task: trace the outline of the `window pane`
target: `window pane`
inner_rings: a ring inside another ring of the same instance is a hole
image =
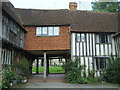
[[[102,43],[107,43],[105,42],[105,38],[106,38],[104,34],[101,34],[100,39],[101,44]]]
[[[99,40],[100,42],[99,38],[99,34],[97,34],[95,38],[96,39],[96,43],[100,43]]]
[[[53,27],[48,27],[48,35],[51,36],[53,35]]]
[[[105,43],[108,43],[108,37],[109,36],[105,35]]]
[[[47,27],[43,27],[42,32],[42,34],[47,34]]]
[[[99,65],[98,58],[96,58],[96,69],[99,70]]]
[[[84,34],[81,34],[81,42],[84,42],[85,40],[85,38]]]
[[[80,34],[77,34],[77,42],[80,42]]]
[[[59,35],[59,27],[54,27],[54,35]]]
[[[59,35],[59,27],[37,27],[36,30],[36,35],[41,36],[55,36]]]
[[[41,33],[41,27],[37,27],[36,30],[36,35],[40,35]]]
[[[96,68],[97,70],[101,70],[105,68],[106,64],[105,60],[107,59],[104,58],[96,58]]]
[[[112,36],[110,35],[108,35],[108,43],[112,43]]]
[[[109,35],[107,34],[99,34],[97,35],[96,36],[96,42],[99,43],[110,43]]]
[[[100,69],[104,69],[104,58],[100,58]]]

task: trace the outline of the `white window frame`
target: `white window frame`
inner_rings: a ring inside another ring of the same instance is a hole
[[[52,26],[54,27],[50,26],[49,27],[36,27],[36,36],[59,36],[60,32],[60,28],[57,26]],[[46,32],[45,34],[43,30],[45,29],[43,28],[46,28],[47,31]],[[51,34],[50,35],[49,29],[53,31],[50,31],[53,33]],[[55,34],[55,31],[56,29],[55,28],[59,29],[58,30]]]
[[[78,43],[79,42],[85,42],[85,34],[83,33],[77,33],[76,38]]]

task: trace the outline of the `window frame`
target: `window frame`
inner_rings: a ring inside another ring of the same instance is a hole
[[[96,41],[95,39],[96,43],[101,44],[111,44],[112,42],[111,34],[107,33],[97,33],[96,36]],[[103,34],[104,36],[104,41],[103,38]],[[110,39],[111,39],[111,40],[110,41]]]
[[[85,33],[77,33],[76,36],[76,41],[79,42],[85,42],[86,40]]]
[[[60,27],[59,26],[52,26],[44,27],[40,26],[42,27],[36,27],[36,31],[36,36],[39,37],[47,37],[54,36],[59,36],[60,34]],[[58,28],[58,35],[55,35],[54,32],[54,31],[56,27]],[[43,34],[43,28],[47,28],[47,33],[45,34]],[[51,29],[50,30],[53,30],[51,32],[53,33],[51,35],[49,34],[49,28],[53,28]],[[42,32],[39,34],[37,34],[38,31],[37,30],[41,30],[38,32]],[[39,29],[37,29],[37,28],[41,28]]]
[[[107,67],[107,60],[106,59],[108,59],[108,57],[95,57],[94,61],[95,60],[95,68],[97,71],[104,70]],[[102,66],[101,66],[101,63],[102,63]],[[101,62],[101,61],[103,61]]]

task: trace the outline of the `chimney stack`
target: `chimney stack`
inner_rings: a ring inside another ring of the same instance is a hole
[[[70,2],[69,5],[69,9],[72,10],[77,10],[77,3],[75,2]]]

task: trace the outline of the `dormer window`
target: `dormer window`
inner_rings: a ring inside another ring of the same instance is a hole
[[[53,27],[36,27],[36,36],[59,36],[59,27],[55,27],[57,26]]]

